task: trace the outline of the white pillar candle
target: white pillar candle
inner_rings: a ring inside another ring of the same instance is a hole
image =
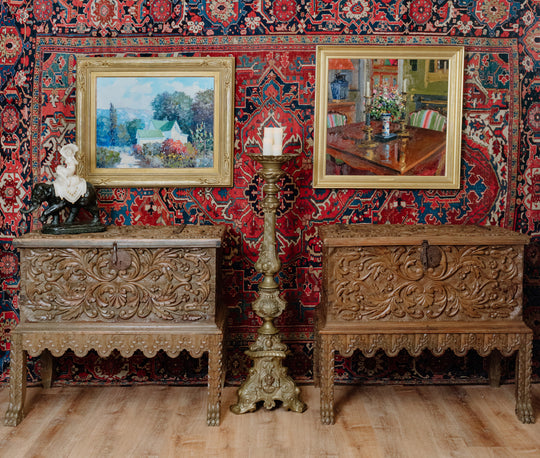
[[[366,95],[367,97],[371,97],[370,86],[369,78],[366,83]]]
[[[273,140],[272,135],[270,131],[272,129],[268,128],[264,128],[263,147],[263,155],[272,155],[272,148]]]
[[[263,147],[263,155],[281,155],[282,153],[283,132],[283,128],[264,128]]]
[[[283,134],[283,128],[274,128],[273,135],[273,141],[274,155],[280,155],[282,154]]]

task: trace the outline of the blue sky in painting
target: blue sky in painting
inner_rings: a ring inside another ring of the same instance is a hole
[[[182,92],[192,97],[198,92],[208,89],[214,89],[214,78],[210,77],[98,77],[96,80],[96,99],[97,109],[108,109],[111,102],[116,108],[135,109],[151,109],[151,102],[155,96],[161,93],[166,92],[172,93],[177,91]]]

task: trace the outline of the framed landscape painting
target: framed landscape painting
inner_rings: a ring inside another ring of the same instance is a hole
[[[316,87],[314,139],[314,188],[456,189],[460,186],[464,49],[457,46],[318,46],[316,61]]]
[[[202,186],[232,186],[233,158],[234,59],[230,57],[129,58],[81,58],[77,62],[77,141],[81,151],[78,173],[96,186],[116,186],[123,187],[142,186],[179,187]]]

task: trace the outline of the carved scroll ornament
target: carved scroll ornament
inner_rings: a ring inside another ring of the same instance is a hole
[[[332,341],[331,346],[344,357],[349,357],[358,349],[367,357],[373,357],[379,349],[383,350],[389,357],[396,357],[403,348],[412,356],[419,356],[425,349],[429,350],[436,356],[440,356],[449,349],[459,356],[465,356],[469,350],[474,349],[481,356],[487,356],[495,349],[499,350],[503,356],[509,356],[530,340],[530,336],[522,333],[497,333],[487,334],[483,332],[475,332],[459,334],[450,332],[432,334],[413,333],[407,334],[402,333],[390,334],[385,333],[352,335],[339,335],[328,337]]]
[[[100,357],[108,357],[114,349],[119,351],[122,357],[131,357],[135,351],[139,350],[147,357],[153,357],[161,350],[165,351],[170,357],[177,357],[182,350],[187,350],[193,358],[200,358],[204,352],[214,348],[219,345],[221,336],[207,335],[181,335],[169,334],[157,335],[138,333],[140,334],[98,334],[89,336],[66,332],[62,335],[55,333],[48,335],[43,335],[28,333],[22,339],[23,348],[33,357],[38,356],[43,350],[48,349],[54,357],[61,356],[67,349],[71,349],[76,355],[81,357],[85,355],[91,350],[95,350]]]
[[[215,291],[211,280],[215,270],[215,260],[208,250],[199,248],[125,249],[131,261],[126,270],[118,270],[111,264],[112,250],[108,249],[28,249],[23,260],[23,292],[25,304],[24,321],[88,321],[92,320],[111,321],[131,320],[136,321],[167,320],[184,321],[207,320],[214,314]]]
[[[381,246],[354,248],[346,247],[329,249],[329,277],[333,279],[328,286],[329,316],[342,321],[369,320],[439,320],[520,318],[522,289],[521,283],[522,253],[513,246],[439,246],[441,258],[437,267],[424,268],[422,261],[422,246]]]

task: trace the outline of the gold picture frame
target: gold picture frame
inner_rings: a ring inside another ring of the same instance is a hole
[[[78,174],[97,186],[114,187],[156,187],[233,186],[234,91],[234,57],[127,58],[123,57],[79,57],[77,61],[77,140],[80,150]]]
[[[316,58],[316,84],[313,181],[315,188],[457,189],[460,185],[464,48],[456,46],[352,46],[318,46]]]

